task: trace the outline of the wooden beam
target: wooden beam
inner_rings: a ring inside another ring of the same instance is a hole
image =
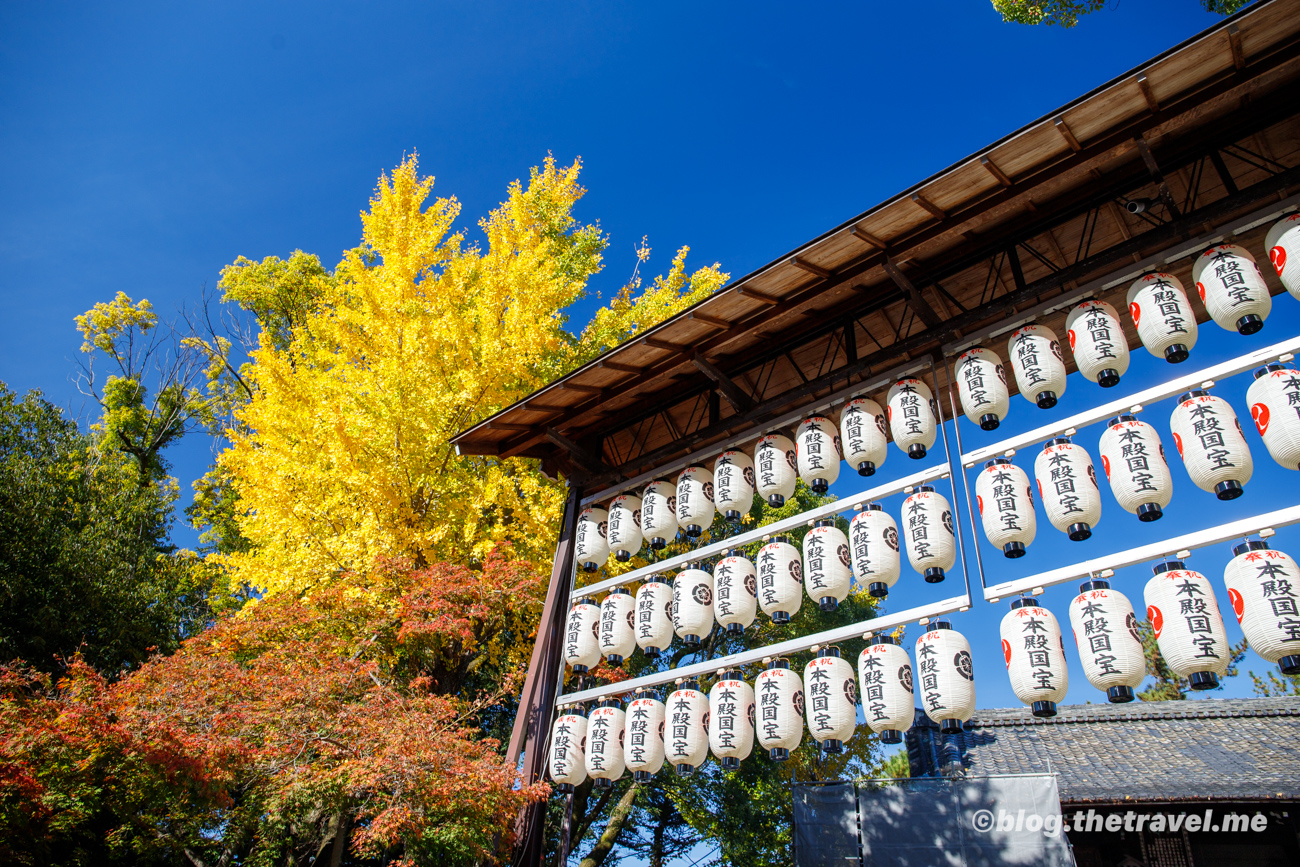
[[[1139,73],[1135,79],[1138,87],[1148,107],[1152,113],[1158,113],[1160,109],[1159,105],[1154,96],[1145,73]]]
[[[641,340],[644,344],[653,348],[676,353],[680,353],[685,351],[687,347],[662,340],[647,337]]]
[[[591,394],[602,394],[607,390],[603,387],[564,381],[557,386],[568,390]]]
[[[943,220],[947,219],[947,214],[940,208],[931,202],[919,193],[913,193],[910,198],[916,204],[938,219]]]
[[[697,312],[689,312],[688,318],[719,329],[728,329],[732,327],[732,323],[726,320]]]
[[[935,328],[939,326],[942,320],[924,300],[914,284],[901,271],[890,257],[886,257],[884,268],[887,273],[895,283],[907,296],[909,304],[920,319],[930,328]]]
[[[980,159],[981,165],[1005,188],[1009,188],[1013,186],[1013,182],[989,157],[985,156]]]
[[[780,299],[767,295],[756,290],[745,286],[737,287],[737,294],[743,297],[769,306],[776,305],[781,303]]]
[[[1142,134],[1134,137],[1134,143],[1138,149],[1152,179],[1156,182],[1161,199],[1165,204],[1174,220],[1180,218],[1181,214],[1172,194],[1166,182],[1158,164],[1154,158],[1146,141]]]
[[[867,231],[855,226],[850,229],[850,234],[855,238],[869,245],[882,252],[888,250],[888,243],[875,236]]]
[[[716,383],[717,388],[737,412],[744,412],[753,407],[754,400],[746,394],[724,373],[701,355],[695,354],[691,360],[694,365]]]
[[[1241,36],[1237,25],[1233,22],[1227,29],[1228,42],[1232,57],[1234,66],[1238,70],[1243,70],[1246,64]]]
[[[545,438],[567,451],[576,462],[579,468],[589,474],[594,475],[614,471],[604,461],[601,457],[592,453],[563,435],[552,427],[545,430]]]
[[[796,256],[789,259],[789,263],[806,272],[814,275],[822,279],[827,279],[831,276],[832,272]]]
[[[547,413],[566,412],[572,410],[574,406],[545,404],[543,403],[529,401],[524,408],[527,411],[545,412]]]
[[[637,374],[643,372],[644,368],[612,361],[598,361],[599,367],[623,373]]]
[[[1063,117],[1059,116],[1053,119],[1054,126],[1067,143],[1073,152],[1078,153],[1082,152],[1082,146],[1069,127]]]
[[[515,432],[524,432],[533,430],[536,426],[496,421],[489,421],[486,426],[492,429]]]

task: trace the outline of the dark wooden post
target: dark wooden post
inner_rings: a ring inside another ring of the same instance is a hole
[[[583,492],[581,481],[572,477],[549,585],[535,643],[508,747],[507,760],[518,764],[522,751],[521,778],[525,785],[542,780],[546,761],[544,751],[560,684],[564,633],[569,607],[574,558],[574,541]],[[546,803],[538,802],[527,806],[521,811],[516,824],[517,833],[512,863],[518,867],[541,867]]]

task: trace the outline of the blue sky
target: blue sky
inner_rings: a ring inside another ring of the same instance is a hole
[[[560,160],[584,159],[582,219],[599,221],[611,240],[607,269],[592,286],[608,295],[629,276],[640,237],[649,235],[652,273],[666,269],[674,248],[689,243],[695,265],[717,262],[737,277],[1216,22],[1193,0],[1123,2],[1068,30],[1003,25],[985,0],[955,3],[721,4],[337,4],[4,4],[0,13],[0,323],[0,379],[19,392],[35,387],[75,414],[88,412],[71,381],[80,342],[72,317],[119,291],[150,299],[164,317],[195,301],[233,258],[315,251],[328,266],[359,238],[359,217],[379,174],[416,149],[439,194],[458,196],[470,225],[550,151]],[[1176,501],[1163,522],[1139,529],[1105,491],[1104,528],[1089,554],[1274,507],[1269,500],[1294,501],[1253,432],[1258,483],[1237,503],[1220,504],[1194,490],[1175,460]],[[1006,607],[980,605],[962,621],[975,647],[982,707],[1014,705],[997,650],[996,625]],[[1240,351],[1243,340],[1207,324],[1193,359],[1176,371],[1137,349],[1127,390]],[[1039,569],[1082,558],[1084,545],[1058,543],[1040,512],[1039,544],[1016,568]],[[197,437],[171,454],[185,490],[208,462],[208,446]],[[1296,332],[1300,306],[1284,295],[1254,346]],[[1059,416],[1096,397],[1097,388],[1074,377]],[[1100,698],[1084,681],[1072,648],[1071,703]],[[1037,410],[1016,396],[1008,425],[1042,423]],[[1219,588],[1226,551],[1204,556],[1205,569]],[[1118,584],[1136,601],[1148,572],[1135,570]],[[1072,589],[1058,589],[1046,599],[1063,623]],[[1168,407],[1151,410],[1167,442]],[[1244,674],[1225,694],[1250,694]],[[194,533],[180,525],[177,541],[193,545]],[[573,311],[580,324],[594,300]],[[1096,429],[1086,443],[1096,459]]]

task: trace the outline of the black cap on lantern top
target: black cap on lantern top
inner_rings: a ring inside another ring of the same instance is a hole
[[[1190,356],[1190,352],[1187,346],[1183,344],[1174,344],[1164,349],[1164,354],[1165,360],[1169,363],[1180,363],[1186,360]]]
[[[1153,566],[1153,574],[1160,574],[1171,571],[1181,570],[1185,570],[1186,566],[1184,561],[1180,559],[1171,558]]]
[[[869,502],[864,507],[864,511],[883,511],[883,507],[881,504],[874,502]]]
[[[619,586],[614,588],[610,591],[612,595],[631,595],[630,589],[625,586]]]
[[[787,659],[777,657],[773,659],[767,666],[767,670],[782,669],[789,670],[789,663]]]
[[[1268,542],[1262,540],[1248,540],[1234,546],[1232,550],[1234,557],[1248,552],[1260,550],[1269,550]]]
[[[951,622],[945,619],[941,619],[932,623],[929,628],[933,630],[953,629]]]
[[[908,457],[917,460],[926,458],[927,450],[923,444],[915,443],[908,447],[907,451]]]
[[[869,582],[868,587],[869,595],[873,598],[886,598],[888,595],[888,585],[882,582]]]
[[[775,493],[768,496],[768,504],[773,508],[779,508],[783,507],[785,500],[784,496]]]
[[[1258,379],[1266,375],[1270,372],[1286,370],[1285,364],[1277,361],[1268,363],[1264,366],[1255,369],[1252,374],[1252,379]]]
[[[1114,417],[1107,421],[1106,425],[1108,428],[1117,424],[1136,421],[1138,420],[1136,415],[1125,413]]]
[[[893,745],[902,742],[902,735],[900,731],[889,729],[880,733],[879,738],[881,743]]]
[[[961,720],[951,719],[946,719],[941,721],[940,728],[943,735],[955,735],[961,733],[963,726]]]
[[[1239,333],[1243,335],[1251,335],[1256,333],[1262,329],[1264,325],[1264,319],[1260,316],[1256,314],[1248,314],[1236,320],[1236,328]]]
[[[1178,402],[1180,404],[1188,400],[1196,397],[1209,396],[1210,392],[1204,389],[1193,389],[1185,393],[1179,397]]]
[[[1108,580],[1100,578],[1094,578],[1082,583],[1079,587],[1080,593],[1086,593],[1094,590],[1109,589],[1111,585]]]
[[[1198,691],[1210,690],[1218,687],[1219,683],[1217,676],[1212,672],[1193,672],[1189,677],[1189,684],[1192,689]]]
[[[835,526],[835,520],[830,518],[817,519],[814,523],[814,528],[827,527]]]
[[[916,487],[917,492],[935,492],[935,487],[930,484],[922,484]]]
[[[823,658],[827,657],[836,658],[840,658],[841,654],[839,648],[836,646],[827,646],[820,649],[817,654],[818,658]]]
[[[1052,446],[1070,444],[1072,443],[1071,439],[1066,436],[1058,436],[1048,440],[1044,444],[1044,448]]]
[[[739,668],[726,671],[723,675],[723,679],[730,680],[744,680],[744,674]]]
[[[817,478],[812,481],[810,486],[812,491],[816,494],[820,495],[824,495],[828,492],[829,484],[825,479]]]
[[[1055,702],[1049,701],[1034,701],[1031,708],[1031,712],[1034,717],[1041,718],[1048,718],[1056,716],[1057,712],[1057,706]]]
[[[1072,541],[1083,541],[1089,539],[1092,534],[1090,524],[1079,522],[1070,525],[1067,529],[1067,536]]]
[[[1026,607],[1038,607],[1038,600],[1030,595],[1012,600],[1011,604],[1011,610],[1015,610]]]
[[[1108,702],[1113,703],[1125,703],[1132,702],[1135,698],[1133,688],[1126,686],[1115,686],[1107,689],[1107,694]]]
[[[1278,663],[1281,672],[1286,675],[1291,675],[1300,674],[1300,654],[1293,654],[1281,658]]]
[[[898,643],[892,634],[875,634],[872,639],[872,644],[884,644],[897,645]]]
[[[876,470],[876,466],[874,462],[870,461],[860,461],[857,466],[857,471],[860,476],[871,476],[875,474]]]
[[[1214,489],[1217,498],[1222,501],[1226,501],[1235,499],[1239,497],[1244,493],[1244,489],[1241,483],[1235,480],[1226,480],[1217,484]]]
[[[680,684],[676,686],[678,690],[692,690],[699,691],[698,681],[693,678],[687,678]]]
[[[789,537],[783,534],[779,534],[771,537],[769,544],[774,543],[782,543],[789,544]]]
[[[1044,391],[1037,394],[1035,401],[1038,408],[1043,409],[1052,409],[1057,403],[1057,394],[1053,391]]]
[[[1009,559],[1016,559],[1025,555],[1026,551],[1025,545],[1020,542],[1014,541],[1004,544],[1003,548],[1004,556]]]
[[[1097,381],[1098,385],[1104,388],[1110,388],[1119,384],[1121,376],[1118,370],[1111,368],[1106,368],[1099,373]]]
[[[985,470],[998,465],[1012,464],[1012,462],[1009,458],[1003,457],[998,457],[990,460],[985,463]]]
[[[1000,424],[1000,419],[996,414],[990,413],[982,414],[979,420],[979,425],[982,430],[987,431],[996,430]]]
[[[1158,520],[1163,517],[1163,512],[1160,506],[1155,503],[1144,503],[1138,505],[1136,513],[1140,522],[1150,522]]]
[[[930,567],[925,570],[924,575],[925,582],[931,584],[942,583],[946,577],[944,570],[940,567]]]

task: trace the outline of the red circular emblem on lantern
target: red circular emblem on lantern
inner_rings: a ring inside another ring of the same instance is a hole
[[[1147,612],[1148,618],[1152,624],[1157,639],[1161,636],[1163,625],[1163,617],[1161,612],[1156,606],[1148,606]]]
[[[978,509],[979,512],[982,516],[983,510],[983,506],[982,497],[976,494]]]
[[[1041,479],[1036,479],[1037,486],[1039,491],[1040,497],[1041,499],[1043,496],[1043,489]]]
[[[1274,246],[1269,252],[1270,258],[1278,274],[1281,275],[1284,269],[1286,261],[1286,252],[1284,248],[1280,246]]]
[[[1067,331],[1067,335],[1068,341],[1072,351],[1075,349],[1076,339],[1075,331],[1071,329]]]
[[[1198,282],[1196,285],[1197,291],[1203,303],[1205,300],[1205,288],[1202,282]]]
[[[1229,588],[1228,592],[1231,604],[1237,620],[1240,625],[1244,614],[1244,600],[1240,593],[1235,589]]]
[[[1175,432],[1172,433],[1180,458],[1183,454],[1183,447],[1181,437]]]
[[[1012,652],[1010,643],[1006,639],[1002,639],[1001,643],[1004,656],[1008,669],[1010,663]]]
[[[1109,459],[1103,454],[1101,458],[1106,476],[1109,480],[1111,474],[1110,465]]]
[[[1135,301],[1130,303],[1129,310],[1135,326],[1139,325],[1141,313],[1139,304]]]
[[[1270,415],[1268,407],[1262,403],[1256,403],[1251,406],[1251,413],[1257,429],[1261,437],[1265,434],[1268,428],[1270,420]]]

